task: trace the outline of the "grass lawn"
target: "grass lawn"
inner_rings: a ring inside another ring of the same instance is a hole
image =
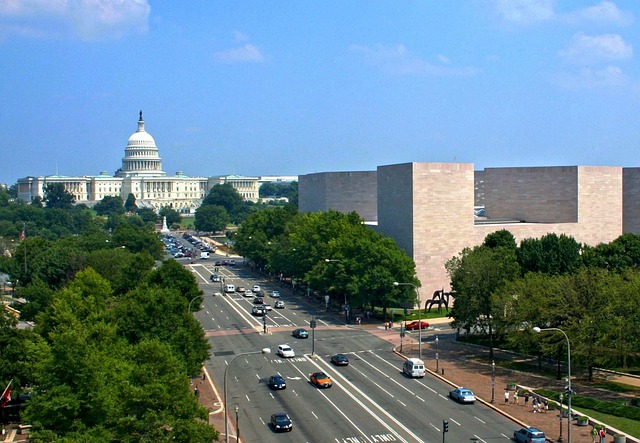
[[[580,408],[579,412],[608,425],[634,437],[640,437],[640,422],[635,420],[605,414],[588,409]]]

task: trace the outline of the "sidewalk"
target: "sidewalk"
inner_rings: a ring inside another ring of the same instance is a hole
[[[481,356],[488,362],[488,349],[469,345],[453,340],[440,340],[438,351],[438,373],[436,373],[435,348],[434,342],[422,342],[422,357],[431,375],[439,378],[451,386],[464,386],[473,390],[478,400],[502,414],[515,421],[514,430],[522,426],[531,426],[542,430],[550,441],[556,441],[560,435],[559,411],[555,410],[534,414],[531,402],[525,406],[523,397],[519,398],[518,405],[513,402],[513,391],[510,391],[509,403],[505,404],[504,395],[508,383],[516,382],[518,386],[534,389],[542,388],[560,390],[564,387],[564,380],[558,381],[526,373],[495,367],[495,386],[492,393],[492,366],[482,361]],[[572,443],[591,443],[591,426],[577,426],[574,420],[571,425]],[[408,339],[405,335],[402,355],[408,357],[418,357],[417,334]],[[388,331],[380,328],[375,334],[386,339],[394,345],[394,351],[399,349],[399,329]],[[573,388],[584,394],[603,399],[603,391],[575,382]],[[567,442],[567,420],[565,417],[562,424],[564,441]],[[612,436],[607,436],[607,442],[613,441]],[[491,402],[493,396],[495,402]]]

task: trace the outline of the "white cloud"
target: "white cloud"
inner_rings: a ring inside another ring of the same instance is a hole
[[[263,62],[265,59],[261,52],[255,45],[247,43],[239,47],[232,48],[215,52],[214,55],[214,59],[220,62],[231,64],[235,63],[252,62],[256,63]]]
[[[410,53],[404,45],[400,44],[392,47],[387,47],[380,45],[372,48],[367,46],[359,45],[350,45],[349,50],[362,55],[365,62],[369,64],[380,68],[389,74],[400,75],[474,75],[477,71],[475,68],[467,67],[456,68],[432,63]],[[436,56],[440,62],[446,64],[450,63],[449,59],[443,55]]]
[[[239,31],[235,31],[233,34],[234,36],[234,40],[237,42],[244,42],[249,41],[249,37],[248,35],[244,33]]]
[[[633,49],[631,45],[625,42],[623,38],[617,34],[608,34],[592,36],[583,33],[579,33],[574,35],[567,48],[559,52],[559,55],[566,59],[567,61],[577,63],[590,63],[615,60],[624,60],[632,58],[633,54]]]
[[[148,20],[151,8],[146,0],[0,0],[0,35],[6,37],[13,35],[40,38],[57,38],[70,36],[84,40],[95,40],[109,38],[117,38],[127,34],[147,32],[148,26]]]
[[[570,13],[566,14],[565,18],[571,23],[583,23],[587,22],[601,24],[613,24],[622,26],[626,26],[634,21],[633,14],[620,10],[614,2],[610,1],[603,1],[596,5],[587,7]]]
[[[612,24],[622,26],[633,23],[634,17],[630,12],[622,11],[613,1],[604,0],[597,4],[568,12],[564,13],[556,11],[556,0],[490,0],[496,13],[505,21],[516,24],[527,25],[541,22],[556,21],[572,25],[591,24]]]
[[[630,84],[630,78],[618,66],[607,66],[601,69],[594,69],[586,67],[575,73],[564,73],[556,76],[555,81],[559,86],[568,89],[596,89],[620,87],[625,86]]]
[[[554,4],[554,0],[493,0],[494,9],[505,21],[523,24],[527,24],[550,20],[555,17]]]

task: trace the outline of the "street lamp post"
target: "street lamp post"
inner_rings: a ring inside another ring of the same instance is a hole
[[[396,282],[393,282],[394,286],[412,286],[416,293],[418,301],[418,322],[419,340],[418,338],[419,344],[418,343],[419,350],[419,358],[422,359],[422,333],[421,310],[421,304],[419,292],[418,287],[412,283],[406,283],[394,281]],[[436,352],[436,361],[437,359],[437,350]],[[436,339],[436,346],[437,344],[437,337]],[[436,371],[437,373],[437,368]]]
[[[225,369],[224,374],[224,399],[223,397],[224,419],[225,443],[229,443],[228,424],[227,396],[227,375],[229,367],[238,357],[255,354],[270,354],[271,352],[270,348],[264,348],[259,351],[252,351],[248,352],[240,353],[234,356],[230,361]]]
[[[239,405],[236,404],[235,408],[236,428],[236,442],[238,442],[240,441],[239,422]]]
[[[563,442],[563,432],[562,427],[563,419],[562,415],[563,407],[563,395],[561,392],[559,397],[560,403],[560,411],[559,415],[560,433],[558,440],[558,442]]]
[[[561,332],[564,336],[566,340],[567,344],[567,379],[566,394],[568,411],[567,428],[567,433],[568,443],[572,443],[571,434],[571,419],[572,421],[571,412],[571,396],[572,392],[571,385],[571,358],[570,343],[569,339],[567,335],[562,329],[558,328],[544,328],[534,327],[533,330],[534,332],[539,333],[543,331],[556,331]],[[562,409],[560,412],[562,417]]]
[[[492,366],[491,385],[491,403],[494,403],[495,401],[495,362],[496,361],[492,360]]]
[[[345,289],[344,296],[344,303],[345,319],[345,323],[349,323],[349,309],[346,290]],[[336,259],[325,259],[325,263],[330,263],[335,262],[342,263],[342,260]]]
[[[435,338],[436,350],[436,356],[435,354],[436,360],[436,374],[439,370],[439,361],[438,344],[439,340],[437,334]]]

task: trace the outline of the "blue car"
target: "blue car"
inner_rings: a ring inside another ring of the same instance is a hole
[[[546,438],[543,432],[536,428],[526,427],[514,432],[514,441],[521,443],[546,443]]]
[[[454,400],[461,403],[474,403],[476,399],[474,393],[469,389],[462,387],[454,389],[449,392],[449,397]]]

